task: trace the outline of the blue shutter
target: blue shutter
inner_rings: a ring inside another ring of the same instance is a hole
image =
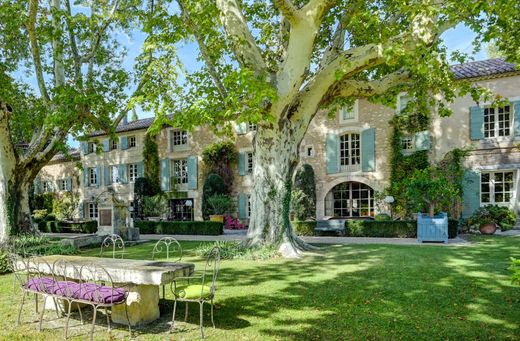
[[[426,150],[430,150],[432,145],[430,132],[426,130],[427,131],[422,131],[415,134],[415,150],[420,151]]]
[[[85,168],[83,171],[83,183],[84,187],[88,187],[89,185],[89,179],[88,172],[88,168]]]
[[[109,186],[111,184],[110,177],[110,166],[106,165],[105,167],[104,165],[104,184],[105,186]]]
[[[247,219],[247,205],[248,197],[246,194],[242,194],[242,193],[238,195],[238,218],[241,219]]]
[[[72,191],[72,178],[70,177],[69,176],[66,180],[66,190],[68,191]]]
[[[78,208],[78,214],[80,219],[84,219],[85,218],[84,209],[85,203],[82,201],[80,201]]]
[[[476,106],[474,107],[470,107],[470,140],[480,140],[484,138],[484,130],[483,132],[484,124],[484,108]]]
[[[238,159],[238,175],[243,176],[246,174],[246,153],[244,152],[239,152]]]
[[[103,150],[104,152],[108,152],[110,149],[110,145],[109,141],[110,142],[108,138],[103,140]]]
[[[138,177],[143,177],[143,165],[141,161],[137,163],[137,177],[140,178]]]
[[[198,172],[197,167],[197,163],[198,159],[197,156],[189,156],[187,160],[188,174],[188,189],[193,190],[197,189]]]
[[[513,101],[512,104],[514,112],[514,127],[513,131],[515,136],[520,136],[520,101]]]
[[[467,170],[464,174],[462,183],[463,191],[463,210],[462,214],[463,218],[467,218],[480,207],[480,174],[477,172],[471,170]]]
[[[170,190],[170,160],[168,159],[163,159],[160,161],[161,175],[161,190],[166,191]]]
[[[128,170],[127,164],[120,164],[118,169],[119,171],[119,179],[121,184],[125,184],[128,182],[127,173],[127,168]]]
[[[362,131],[361,134],[361,167],[363,172],[374,172],[376,167],[375,162],[375,128],[370,128]]]
[[[339,139],[338,135],[328,133],[326,136],[326,169],[328,174],[333,174],[339,172],[339,160],[338,153]]]
[[[81,142],[81,148],[82,150],[84,155],[87,155],[88,153],[88,142]]]
[[[124,150],[128,149],[128,137],[126,136],[122,136],[120,139],[121,145],[121,149]]]
[[[237,134],[238,135],[243,135],[247,133],[247,123],[245,122],[240,122],[242,123],[238,123],[236,128]]]
[[[40,180],[34,180],[34,194],[39,194],[41,191],[41,184]]]
[[[100,186],[102,181],[101,180],[101,166],[97,166],[96,169],[96,186]]]

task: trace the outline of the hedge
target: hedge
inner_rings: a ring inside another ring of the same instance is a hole
[[[134,227],[139,228],[141,234],[171,234],[194,235],[223,235],[224,224],[219,222],[205,221],[150,221],[134,220]]]
[[[415,221],[404,220],[398,221],[385,221],[363,220],[347,220],[345,223],[345,235],[352,237],[375,237],[398,238],[417,238],[417,222]],[[452,219],[448,219],[448,234],[449,238],[455,238],[457,235],[459,221]]]
[[[292,225],[296,234],[300,236],[313,236],[314,234],[314,229],[316,226],[316,221],[292,221]]]
[[[61,232],[83,233],[87,233],[91,234],[97,232],[98,226],[97,221],[93,220],[95,221],[67,222],[60,222],[59,224],[59,228]]]

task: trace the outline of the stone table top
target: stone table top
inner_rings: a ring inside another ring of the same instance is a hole
[[[40,260],[39,267],[42,273],[50,272],[46,263],[52,267],[53,263],[59,260],[64,260],[78,269],[85,265],[101,266],[110,274],[111,278],[114,283],[130,283],[138,285],[164,285],[172,282],[176,277],[189,276],[194,270],[194,264],[190,263],[186,263],[163,261],[138,260],[130,259],[73,256],[56,255],[37,257],[34,261]],[[80,279],[77,271],[67,271],[67,277],[75,279]],[[60,272],[59,275],[65,275]]]

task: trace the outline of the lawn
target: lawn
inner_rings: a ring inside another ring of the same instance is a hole
[[[520,288],[510,285],[509,256],[520,257],[520,237],[475,237],[473,245],[452,247],[428,246],[359,245],[324,246],[320,252],[296,261],[280,259],[265,261],[222,260],[217,294],[216,329],[210,327],[208,308],[205,321],[207,339],[220,340],[458,340],[520,340]],[[44,331],[38,334],[33,302],[27,304],[24,313],[25,324],[17,328],[15,324],[19,296],[13,297],[13,275],[0,276],[0,340],[36,339],[41,340],[61,339],[65,321],[50,313],[45,314]],[[136,330],[135,338],[139,340],[191,340],[199,338],[198,313],[195,306],[191,309],[188,324],[180,323],[181,330],[169,335],[167,321],[171,317],[172,303],[166,301],[161,310],[163,317],[155,323]],[[101,317],[95,339],[104,340],[129,336],[122,326],[108,333]],[[152,244],[148,243],[126,249],[128,258],[151,259]],[[199,243],[183,242],[186,261],[194,262],[199,269],[203,263],[192,251]],[[71,328],[73,339],[86,339],[87,327],[78,327],[78,321],[74,320]],[[98,250],[89,250],[84,255],[97,255]],[[184,317],[182,305],[178,317]]]

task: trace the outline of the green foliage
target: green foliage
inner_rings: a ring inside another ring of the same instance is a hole
[[[143,155],[143,172],[144,178],[148,179],[149,183],[145,190],[141,191],[143,195],[149,196],[153,196],[161,192],[160,181],[160,163],[158,150],[158,146],[156,140],[156,136],[147,133],[144,140]]]
[[[513,272],[512,276],[511,277],[512,283],[515,284],[520,285],[520,259],[511,258],[511,265],[509,269]]]
[[[219,194],[221,195],[228,194],[228,188],[221,177],[217,174],[211,172],[206,178],[203,186],[202,203],[202,214],[204,219],[208,219],[209,215],[211,215],[211,208],[208,203],[208,199],[213,196]]]
[[[494,223],[500,226],[501,230],[505,231],[513,228],[516,223],[517,216],[515,212],[507,207],[496,205],[486,205],[476,210],[468,220],[468,225],[482,225],[492,223]]]
[[[292,221],[291,223],[295,233],[299,236],[313,236],[314,234],[314,230],[316,226],[316,221]]]
[[[194,235],[219,235],[223,234],[224,224],[219,222],[205,221],[162,221],[156,222],[154,221],[134,220],[134,226],[140,229],[140,234],[171,234]]]
[[[376,215],[375,215],[374,219],[377,221],[390,221],[392,220],[390,216],[390,215],[384,213],[380,213]]]
[[[134,212],[137,217],[144,217],[143,209],[144,201],[146,196],[151,196],[156,195],[152,187],[153,187],[150,180],[148,178],[140,177],[135,180],[134,187]]]
[[[8,251],[4,246],[0,247],[0,275],[12,272],[10,259],[9,258],[9,253]]]
[[[73,220],[78,210],[80,202],[79,201],[79,193],[75,192],[66,192],[56,195],[56,196],[53,202],[53,212],[58,220]]]
[[[233,200],[227,195],[216,194],[208,198],[207,202],[210,209],[210,214],[217,215],[221,215],[234,213],[236,209],[236,206]]]
[[[199,245],[194,252],[200,256],[206,258],[214,247],[218,247],[220,250],[220,258],[228,260],[234,259],[247,260],[266,260],[279,257],[279,253],[275,247],[266,245],[253,248],[246,247],[239,242],[233,241],[217,241],[214,243],[207,243]]]
[[[237,159],[237,153],[235,145],[232,141],[226,140],[213,143],[209,145],[203,150],[202,157],[205,167],[205,173],[214,173],[220,176],[226,186],[226,190],[225,194],[230,194],[233,188],[234,177],[233,174],[233,167],[236,163]]]
[[[292,194],[291,209],[295,214],[296,218],[299,220],[311,219],[315,217],[316,213],[316,200],[315,175],[312,166],[305,164],[297,171],[295,178],[293,192]]]
[[[369,220],[347,220],[345,223],[345,232],[347,236],[356,237],[374,237],[397,238],[417,238],[417,222],[414,220],[379,221]],[[453,219],[448,219],[448,234],[449,238],[454,238],[457,236],[458,228],[458,221]]]
[[[43,194],[38,194],[33,196],[33,202],[31,206],[34,210],[47,210],[47,213],[52,213],[53,209],[54,193],[41,193]]]
[[[164,196],[159,194],[152,197],[144,197],[143,202],[142,209],[143,207],[143,213],[145,217],[161,217],[167,215],[168,211],[168,204],[167,200]]]
[[[59,231],[61,232],[82,233],[86,233],[91,234],[97,232],[98,226],[98,225],[97,221],[84,221],[80,222],[69,221],[65,222],[59,222],[58,227]]]
[[[41,209],[43,210],[34,210],[33,213],[33,218],[36,223],[37,223],[43,220],[47,215],[48,214],[46,209]]]

